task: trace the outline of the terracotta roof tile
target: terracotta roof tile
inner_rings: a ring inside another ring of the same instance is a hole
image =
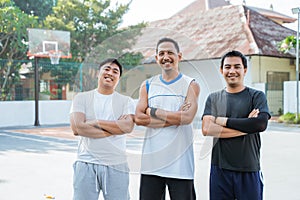
[[[248,5],[248,8],[258,12],[259,13],[271,19],[282,21],[284,23],[291,23],[296,21],[298,19],[282,14],[275,11],[261,8],[253,7],[249,7]]]
[[[292,56],[288,54],[284,54],[278,51],[278,43],[283,40],[286,36],[292,35],[296,35],[296,32],[281,25],[271,20],[270,20],[266,17],[251,9],[246,7],[246,10],[249,10],[250,15],[249,13],[250,28],[253,35],[260,51],[259,53],[262,55],[274,56],[279,57],[288,57]]]
[[[178,41],[182,51],[184,60],[202,59],[217,58],[222,56],[224,52],[235,49],[240,51],[247,55],[259,54],[273,56],[287,56],[278,52],[276,42],[280,41],[287,36],[295,33],[295,32],[280,25],[267,18],[255,11],[240,5],[230,5],[207,10],[208,11],[200,10],[191,12],[191,7],[187,7],[188,12],[182,11],[168,19],[151,22],[147,28],[145,28],[142,34],[138,39],[134,48],[140,50],[146,58],[147,62],[154,61],[155,47],[157,41],[163,37],[170,37]]]

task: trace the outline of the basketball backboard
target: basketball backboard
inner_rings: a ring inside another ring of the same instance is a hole
[[[59,52],[60,56],[60,58],[70,58],[72,57],[70,51],[70,32],[66,31],[54,30],[38,29],[28,28],[29,47],[29,51],[27,52],[27,56],[32,57],[46,57],[46,58],[50,57],[53,52]]]

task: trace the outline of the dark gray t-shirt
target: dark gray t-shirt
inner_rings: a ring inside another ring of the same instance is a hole
[[[259,132],[233,138],[214,138],[211,164],[219,166],[221,168],[230,170],[247,172],[258,171],[260,170],[260,155],[261,141]],[[269,114],[266,97],[263,92],[246,87],[244,90],[238,93],[229,93],[223,90],[210,94],[206,102],[205,109],[203,115],[211,115],[217,117],[240,118],[248,118],[249,113],[254,109],[259,109],[260,113],[265,113]]]

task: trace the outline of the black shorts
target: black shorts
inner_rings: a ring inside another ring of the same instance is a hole
[[[142,173],[141,177],[140,186],[140,200],[164,200],[165,196],[166,186],[168,186],[169,193],[170,197],[170,199],[175,200],[195,200],[196,196],[194,186],[194,180],[187,179],[183,179],[169,178],[152,175],[143,175]]]

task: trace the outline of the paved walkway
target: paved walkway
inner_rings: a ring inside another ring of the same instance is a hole
[[[71,129],[69,125],[53,125],[49,126],[35,126],[19,127],[15,128],[11,127],[7,128],[3,128],[1,129],[5,129],[11,132],[16,132],[30,134],[44,136],[54,137],[66,139],[76,139],[76,137],[72,134]]]
[[[29,127],[0,129],[0,197],[1,200],[17,200],[30,199],[34,200],[45,199],[44,194],[54,196],[56,200],[67,200],[71,199],[72,193],[72,164],[75,160],[76,154],[77,139],[72,134],[69,126],[41,126],[39,127]],[[262,134],[262,168],[265,180],[265,199],[276,200],[288,199],[295,200],[300,200],[297,190],[300,186],[299,176],[300,156],[298,156],[300,149],[299,143],[300,139],[300,130],[299,126],[287,126],[283,124],[274,123],[270,123],[268,130]],[[204,200],[208,199],[208,185],[210,154],[212,142],[211,138],[202,136],[200,130],[196,130],[195,133],[195,185],[198,199]],[[130,140],[128,155],[128,159],[131,171],[130,180],[130,189],[132,200],[138,200],[140,151],[142,138],[142,131],[136,128],[134,133],[128,136]]]

